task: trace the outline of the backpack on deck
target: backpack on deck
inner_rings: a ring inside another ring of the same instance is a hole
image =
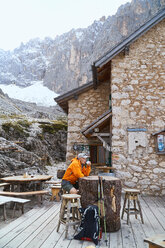
[[[76,236],[75,234],[74,239],[87,240],[91,241],[92,240],[96,245],[98,244],[99,234],[99,217],[100,219],[98,212],[98,206],[93,205],[89,205],[88,207],[84,209],[82,208],[79,209],[82,216],[82,219],[80,227],[80,231]]]

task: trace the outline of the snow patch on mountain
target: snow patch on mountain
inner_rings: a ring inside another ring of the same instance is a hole
[[[8,95],[11,99],[12,98],[28,102],[32,102],[37,104],[39,106],[45,106],[47,107],[56,105],[56,103],[53,99],[59,95],[47,88],[48,87],[43,86],[43,81],[38,81],[36,82],[31,82],[32,84],[31,86],[25,87],[20,87],[14,84],[7,85],[1,84],[0,83],[0,87],[4,93]]]

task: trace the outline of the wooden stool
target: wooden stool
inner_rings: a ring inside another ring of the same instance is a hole
[[[61,185],[59,184],[57,184],[51,187],[51,189],[52,195],[50,199],[50,201],[53,201],[54,199],[54,197],[56,197],[56,201],[58,201],[59,203],[60,199],[60,198],[58,194],[61,189]]]
[[[127,225],[129,222],[129,216],[130,214],[134,214],[137,220],[137,214],[140,214],[141,220],[143,224],[144,224],[141,208],[140,203],[138,197],[139,193],[140,195],[140,190],[136,189],[124,189],[125,193],[125,197],[124,202],[122,213],[121,219],[123,219],[124,213],[125,211],[127,214]],[[130,201],[133,200],[134,208],[130,208]],[[128,199],[127,209],[126,207],[126,203]],[[136,204],[137,203],[139,209],[137,209]]]
[[[65,234],[65,238],[67,238],[68,232],[68,230],[69,226],[73,226],[78,225],[81,223],[81,218],[80,213],[78,209],[80,208],[80,200],[81,196],[76,194],[66,194],[62,195],[62,202],[60,212],[59,220],[57,228],[57,232],[59,231],[60,225],[60,224],[64,224],[66,227]]]

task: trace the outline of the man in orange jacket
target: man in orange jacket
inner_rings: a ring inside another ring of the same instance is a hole
[[[67,191],[71,194],[76,194],[78,193],[77,188],[78,190],[78,179],[85,176],[89,176],[91,169],[91,163],[90,161],[86,162],[86,159],[89,157],[84,153],[79,153],[78,156],[71,160],[71,163],[67,169],[62,179],[62,188]]]

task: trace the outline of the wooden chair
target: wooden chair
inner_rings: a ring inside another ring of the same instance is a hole
[[[65,233],[65,238],[67,238],[68,232],[68,230],[69,226],[73,226],[80,225],[81,221],[81,216],[79,211],[80,205],[80,200],[81,196],[76,194],[65,194],[63,195],[62,196],[62,200],[60,212],[59,220],[57,228],[57,232],[59,231],[60,225],[60,224],[64,224],[66,226]]]
[[[129,222],[129,218],[131,214],[135,215],[135,216],[137,220],[137,215],[140,214],[141,220],[144,225],[144,223],[142,213],[142,212],[139,199],[138,198],[139,193],[140,195],[140,190],[136,189],[124,189],[125,193],[124,205],[123,206],[121,219],[123,219],[124,214],[126,211],[127,217],[127,225]],[[130,204],[132,200],[133,202],[134,207],[132,208],[130,208]],[[138,208],[137,210],[137,206],[138,204]],[[126,206],[127,203],[127,208]]]

